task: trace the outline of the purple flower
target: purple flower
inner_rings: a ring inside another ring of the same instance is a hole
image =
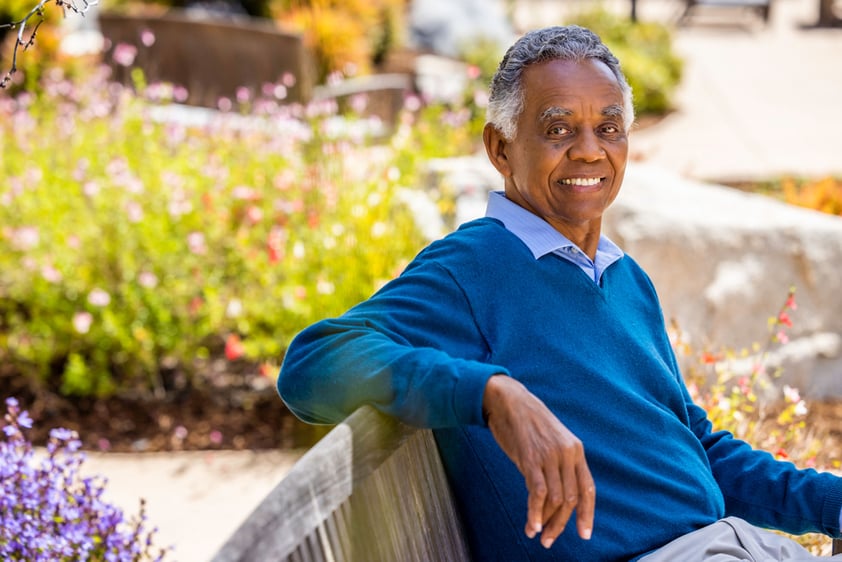
[[[32,427],[33,421],[29,415],[28,411],[22,411],[18,416],[17,421],[20,426],[28,429]]]
[[[133,521],[127,521],[122,511],[102,499],[105,489],[105,479],[94,477],[83,477],[80,470],[85,457],[79,450],[81,443],[76,432],[63,428],[51,429],[47,457],[36,458],[34,449],[21,432],[21,428],[31,428],[32,420],[27,411],[22,411],[16,398],[7,398],[4,432],[5,439],[0,439],[0,522],[0,559],[44,561],[49,560],[98,560],[133,561],[162,560],[167,550],[154,548],[152,538],[156,530],[147,527],[143,504],[139,515]]]

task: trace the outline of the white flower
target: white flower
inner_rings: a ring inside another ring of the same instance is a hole
[[[786,400],[791,403],[798,403],[801,399],[800,394],[797,388],[794,388],[788,385],[784,385],[783,390],[784,395]]]
[[[226,315],[231,318],[236,318],[242,314],[243,307],[241,301],[238,299],[231,299],[228,303],[226,310]]]
[[[293,255],[296,259],[300,259],[304,258],[305,254],[305,247],[303,243],[297,240],[293,247]]]
[[[89,294],[87,299],[90,304],[96,306],[103,307],[109,304],[111,299],[109,293],[99,288],[94,288]]]
[[[335,287],[333,283],[327,280],[323,279],[319,279],[317,283],[316,290],[320,294],[328,295],[334,293]]]

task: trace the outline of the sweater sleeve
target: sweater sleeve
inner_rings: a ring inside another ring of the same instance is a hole
[[[445,268],[433,261],[416,260],[399,278],[389,283],[375,295],[338,318],[319,321],[296,336],[287,350],[277,383],[278,392],[291,411],[302,420],[312,423],[337,423],[359,407],[368,404],[411,425],[434,428],[469,424],[482,425],[482,400],[486,382],[494,373],[508,374],[507,369],[484,362],[489,356],[488,346],[476,323],[468,299],[460,286]]]
[[[712,427],[703,410],[693,404],[687,397],[691,426],[706,450],[713,472],[725,499],[727,514],[740,517],[757,526],[775,529],[794,534],[816,532],[838,537],[840,533],[840,511],[842,507],[842,478],[829,473],[821,473],[811,469],[798,470],[793,463],[778,460],[765,451],[757,450],[725,431],[712,432]]]

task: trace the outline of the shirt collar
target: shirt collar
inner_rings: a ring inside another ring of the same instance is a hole
[[[564,248],[577,248],[571,241],[538,216],[509,200],[502,191],[490,192],[485,216],[502,221],[506,228],[521,240],[530,250],[536,260],[548,254],[556,252],[564,256]],[[624,256],[623,252],[615,243],[605,236],[601,234],[593,264],[597,280],[607,267]],[[583,253],[579,252],[584,259],[591,261]]]

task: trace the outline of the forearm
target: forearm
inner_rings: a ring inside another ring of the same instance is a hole
[[[365,403],[410,424],[420,427],[445,427],[466,424],[482,424],[482,395],[487,379],[501,369],[484,363],[454,358],[443,352],[432,348],[415,348],[395,342],[377,330],[354,321],[341,319],[322,321],[299,334],[288,350],[278,380],[278,390],[285,403],[299,418],[312,423],[337,423]]]
[[[725,499],[727,514],[739,516],[758,526],[777,529],[794,534],[817,532],[835,536],[839,536],[840,514],[842,507],[842,479],[829,473],[819,473],[812,469],[800,470],[791,463],[776,460],[771,454],[758,450],[724,432],[712,433],[708,431],[703,433],[701,440],[708,454],[714,474]]]
[[[503,369],[488,362],[489,352],[486,341],[475,321],[468,298],[454,279],[440,266],[428,262],[413,267],[368,300],[358,305],[339,318],[321,321],[305,330],[295,338],[287,351],[278,381],[278,392],[293,412],[306,421],[317,423],[336,423],[362,405],[369,404],[410,424],[421,427],[449,427],[464,424],[482,424],[482,399],[486,382],[494,373],[508,373]]]

